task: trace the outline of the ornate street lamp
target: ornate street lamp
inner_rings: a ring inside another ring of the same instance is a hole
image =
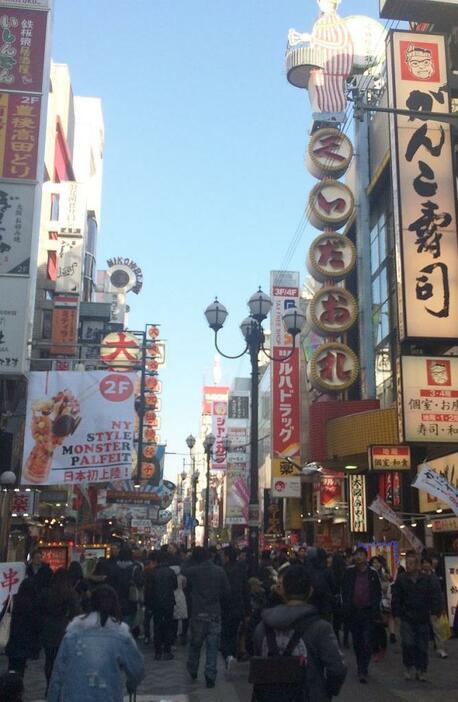
[[[259,375],[259,354],[261,350],[273,362],[284,362],[293,355],[296,347],[296,337],[304,326],[306,319],[304,314],[294,306],[286,310],[281,317],[286,330],[293,337],[293,344],[289,353],[281,358],[275,358],[264,348],[265,338],[262,322],[267,318],[272,307],[272,302],[269,296],[260,289],[249,298],[248,305],[251,314],[241,323],[240,328],[247,344],[240,354],[234,356],[225,354],[218,346],[218,333],[223,326],[229,312],[222,303],[217,299],[206,308],[205,313],[208,324],[215,334],[215,346],[220,355],[229,359],[237,359],[248,353],[250,357],[251,367],[251,416],[250,439],[250,493],[249,516],[249,540],[255,570],[257,570],[259,551],[259,496],[258,473],[258,397]]]
[[[212,451],[216,438],[212,433],[208,433],[203,442],[204,451],[206,456],[206,486],[205,509],[204,534],[204,546],[208,548],[209,542],[209,516],[210,494],[210,469],[211,465]]]
[[[194,548],[196,544],[195,530],[196,522],[196,512],[197,490],[197,485],[199,474],[195,469],[195,458],[192,451],[195,445],[196,441],[195,437],[191,434],[186,439],[186,443],[189,449],[192,469],[191,476],[191,520],[192,518],[191,527],[191,548]]]

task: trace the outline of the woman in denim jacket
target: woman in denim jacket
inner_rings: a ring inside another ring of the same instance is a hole
[[[47,702],[123,702],[123,670],[126,675],[128,692],[133,692],[144,676],[144,664],[143,657],[139,652],[126,624],[122,623],[118,600],[115,592],[110,586],[101,586],[92,593],[92,610],[89,614],[77,617],[70,623],[57,655],[47,697]]]

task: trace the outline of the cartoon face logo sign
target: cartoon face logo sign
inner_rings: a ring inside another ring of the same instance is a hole
[[[445,386],[449,386],[452,384],[451,375],[451,366],[450,361],[440,359],[426,360],[427,368],[427,377],[428,385]]]
[[[403,80],[427,82],[440,82],[440,72],[438,46],[437,44],[426,42],[418,42],[400,41],[402,76]]]

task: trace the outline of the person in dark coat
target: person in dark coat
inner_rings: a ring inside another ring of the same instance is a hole
[[[312,593],[309,600],[310,604],[316,607],[320,615],[329,621],[332,621],[333,606],[332,575],[330,571],[327,567],[327,555],[325,549],[312,547],[307,550],[307,558],[305,562],[305,567],[309,569],[312,583]]]
[[[42,551],[39,549],[34,549],[30,555],[30,561],[26,568],[26,576],[32,579],[34,582],[35,587],[38,594],[44,589],[48,587],[51,581],[53,574],[49,565],[42,560]]]
[[[17,593],[14,597],[9,641],[5,649],[8,660],[8,671],[14,671],[23,678],[28,659],[37,660],[40,650],[40,635],[41,621],[39,616],[38,597],[33,578],[27,577],[21,584]]]
[[[414,671],[417,679],[423,682],[426,681],[426,675],[428,664],[428,650],[430,617],[439,616],[442,610],[442,598],[440,586],[436,577],[421,572],[420,557],[414,552],[409,552],[406,557],[406,570],[398,576],[392,587],[392,599],[391,603],[393,617],[401,620],[400,628],[403,662],[405,669],[404,676],[406,680],[412,680]]]
[[[267,630],[273,629],[279,654],[283,654],[295,632],[300,630],[301,634],[292,653],[293,657],[303,657],[307,659],[306,683],[308,696],[304,698],[319,702],[329,702],[333,696],[338,694],[345,680],[347,669],[331,624],[322,618],[315,607],[308,602],[311,589],[311,578],[309,570],[301,565],[292,565],[284,571],[280,586],[284,603],[273,608],[264,610],[261,615],[262,619],[255,632],[254,641],[254,651],[256,656],[268,657]],[[261,684],[254,684],[252,702],[262,702],[266,699],[272,700],[287,699],[281,694],[286,691],[280,686]]]
[[[156,660],[170,660],[174,658],[171,648],[173,644],[175,630],[173,624],[173,618],[175,603],[175,591],[178,586],[177,575],[168,564],[169,555],[164,549],[157,554],[157,565],[151,573],[150,584],[150,592],[147,606],[152,608],[154,627],[154,643]]]
[[[249,609],[250,593],[246,571],[237,560],[237,552],[232,546],[228,546],[223,549],[223,567],[226,573],[230,587],[230,594],[229,599],[223,611],[222,620],[222,631],[221,652],[225,660],[227,673],[231,672],[231,667],[237,655],[237,641],[240,624],[249,613]]]
[[[44,670],[48,687],[58,650],[68,625],[81,611],[80,601],[77,593],[73,590],[68,572],[63,568],[59,568],[53,575],[49,589],[43,591],[40,597],[39,606],[43,622],[41,633],[41,640],[45,653],[45,661]]]
[[[89,587],[84,577],[81,564],[77,561],[72,561],[68,569],[68,574],[71,587],[76,594],[80,604],[81,611],[89,611],[89,604],[90,596]]]
[[[112,586],[116,592],[120,603],[123,620],[132,630],[135,626],[139,603],[138,600],[138,588],[143,585],[143,574],[140,565],[133,561],[132,551],[129,546],[123,545],[115,562],[109,565],[109,569],[108,584]]]
[[[360,547],[355,550],[354,559],[355,564],[346,569],[342,585],[343,609],[344,617],[349,623],[357,662],[358,676],[361,683],[367,683],[368,670],[372,652],[374,622],[380,621],[381,617],[380,605],[382,596],[380,579],[376,570],[370,567],[367,560],[367,552],[364,547]]]

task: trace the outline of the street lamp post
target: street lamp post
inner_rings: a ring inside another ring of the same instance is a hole
[[[186,439],[186,443],[189,449],[192,469],[191,476],[191,548],[194,548],[196,544],[195,532],[196,512],[197,486],[198,475],[195,470],[195,459],[192,450],[195,447],[196,439],[191,433]]]
[[[245,349],[238,355],[232,356],[225,354],[218,346],[218,333],[223,326],[228,314],[227,310],[217,299],[206,308],[205,313],[208,324],[215,334],[215,346],[217,350],[224,358],[237,359],[248,353],[250,357],[251,369],[251,414],[250,437],[250,496],[248,525],[251,556],[253,560],[254,571],[257,571],[259,554],[259,533],[260,523],[259,506],[258,439],[259,355],[261,350],[272,362],[284,362],[292,356],[295,350],[296,337],[302,329],[305,323],[305,315],[294,306],[286,310],[281,317],[286,330],[293,338],[293,344],[289,353],[281,358],[274,358],[265,348],[265,337],[262,323],[267,318],[272,306],[271,298],[260,289],[249,299],[248,304],[250,315],[241,323],[240,327],[246,343]]]
[[[0,500],[0,560],[3,562],[7,561],[8,553],[9,534],[11,522],[10,497],[12,488],[16,483],[16,474],[10,470],[6,470],[1,473],[0,478],[0,482],[2,494]]]
[[[206,434],[203,444],[204,450],[206,457],[206,486],[205,509],[204,532],[204,546],[208,548],[209,542],[209,516],[210,494],[210,469],[211,465],[212,449],[215,442],[215,437],[212,433]]]

